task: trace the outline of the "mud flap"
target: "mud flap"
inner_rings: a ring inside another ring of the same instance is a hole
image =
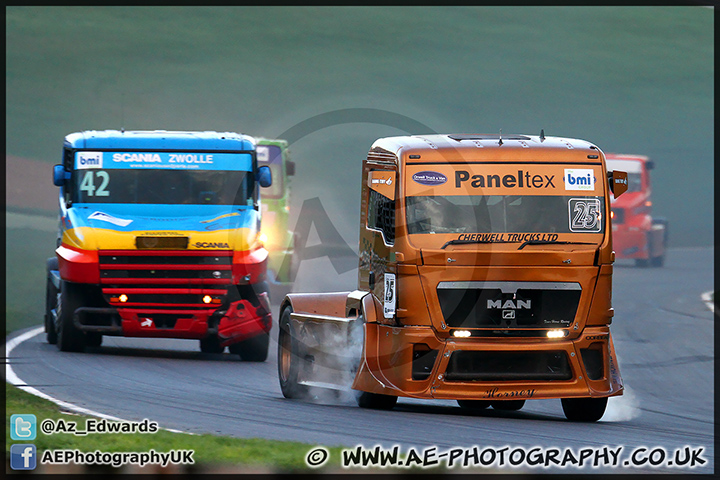
[[[609,376],[611,391],[615,395],[622,395],[623,387],[623,382],[620,373],[619,366],[616,355],[611,334],[608,339],[609,365]]]

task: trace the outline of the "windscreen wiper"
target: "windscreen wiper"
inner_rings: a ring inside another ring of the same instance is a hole
[[[588,242],[578,242],[566,241],[544,240],[527,240],[521,244],[518,248],[518,250],[522,249],[528,245],[536,245],[557,244],[578,244],[593,245],[596,243]]]
[[[440,249],[445,249],[448,245],[469,244],[478,244],[499,243],[512,243],[505,241],[498,241],[478,239],[474,240],[465,240],[456,239],[446,242]]]

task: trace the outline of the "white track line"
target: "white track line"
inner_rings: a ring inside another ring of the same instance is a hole
[[[131,423],[130,421],[84,408],[58,399],[44,393],[28,385],[21,379],[17,376],[12,368],[10,355],[13,349],[25,341],[44,332],[44,327],[38,327],[11,339],[6,344],[6,366],[5,373],[6,381],[28,393],[50,401],[71,412],[106,419],[112,421]],[[163,429],[171,432],[191,434],[193,433],[172,429]]]

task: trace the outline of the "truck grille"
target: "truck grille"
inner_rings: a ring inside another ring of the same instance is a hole
[[[536,352],[506,352],[484,351],[456,351],[451,355],[446,372],[446,381],[508,381],[531,380],[545,381],[556,380],[568,380],[572,378],[572,371],[566,353],[562,351]]]
[[[574,321],[581,294],[581,286],[577,283],[549,282],[441,282],[437,288],[438,299],[445,321],[450,328],[503,330],[507,336],[507,329],[560,328],[569,326]]]
[[[155,307],[218,308],[227,294],[227,288],[232,282],[232,251],[148,251],[99,251],[100,276],[103,294],[110,304],[125,307]],[[120,296],[125,296],[126,301],[119,302]]]

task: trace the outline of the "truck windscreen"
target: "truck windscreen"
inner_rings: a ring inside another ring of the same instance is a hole
[[[136,169],[88,169],[76,170],[73,174],[73,201],[80,203],[119,203],[142,204],[201,204],[224,205],[252,205],[252,192],[249,186],[249,172],[241,171],[211,170],[181,170],[138,168]]]
[[[469,233],[604,233],[604,206],[603,197],[592,196],[506,195],[448,195],[446,196],[414,196],[406,198],[406,207],[408,234]]]

